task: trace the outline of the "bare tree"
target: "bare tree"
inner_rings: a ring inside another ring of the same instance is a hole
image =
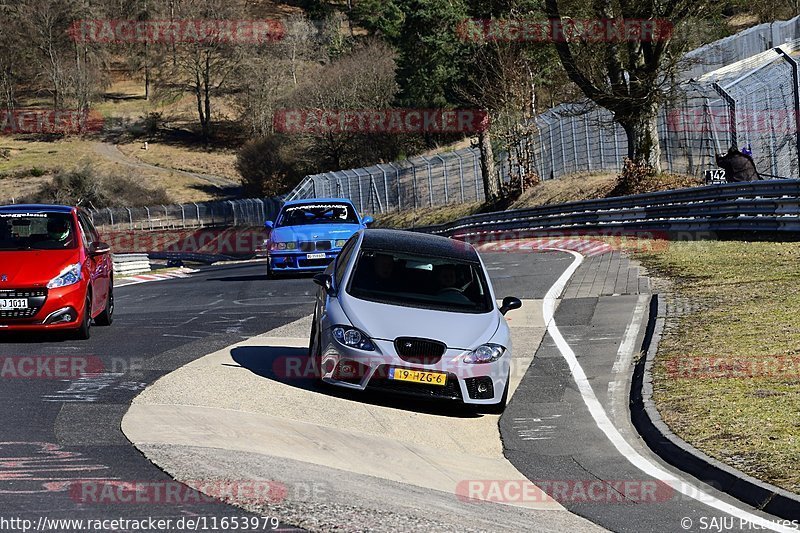
[[[176,42],[174,58],[162,57],[157,72],[157,83],[160,91],[178,96],[188,92],[195,96],[197,115],[203,140],[207,143],[211,135],[212,113],[212,100],[231,88],[238,68],[245,57],[248,47],[231,41],[230,37],[221,33],[191,42]],[[244,13],[243,4],[236,0],[175,0],[174,5],[176,20],[204,19],[209,20],[227,19],[233,21],[241,18]]]
[[[569,77],[589,99],[609,110],[626,133],[628,140],[628,157],[639,161],[660,172],[660,151],[657,127],[657,115],[673,75],[678,68],[683,49],[682,43],[675,41],[669,33],[655,31],[651,37],[644,35],[638,39],[587,39],[579,36],[554,39],[554,45],[564,69]],[[624,21],[649,21],[658,23],[661,29],[677,26],[689,17],[708,17],[718,6],[711,0],[668,0],[661,2],[646,0],[545,0],[547,15],[552,21],[568,21],[567,9],[571,16],[587,18],[618,24]]]

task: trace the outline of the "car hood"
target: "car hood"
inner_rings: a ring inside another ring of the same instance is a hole
[[[392,341],[398,337],[404,336],[430,339],[442,342],[452,349],[473,349],[479,345],[490,341],[495,334],[500,324],[500,314],[494,309],[488,313],[481,314],[435,311],[426,309],[405,307],[362,300],[346,295],[339,299],[343,311],[354,326],[374,339]]]
[[[8,281],[0,281],[0,285],[0,289],[6,288],[44,286],[61,272],[66,266],[79,262],[79,253],[77,249],[70,250],[56,250],[0,251],[0,280],[5,276]]]
[[[320,240],[332,240],[347,239],[362,228],[360,224],[317,224],[315,225],[291,226],[278,227],[272,230],[269,238],[274,242],[309,241]]]

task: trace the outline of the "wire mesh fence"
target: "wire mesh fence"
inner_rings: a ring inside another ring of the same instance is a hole
[[[788,21],[762,24],[697,49],[686,55],[686,66],[672,100],[661,109],[658,125],[663,168],[671,172],[699,176],[717,167],[714,155],[725,151],[732,145],[751,148],[759,172],[768,177],[800,177],[800,97],[796,59],[800,54],[800,16]],[[366,167],[307,176],[285,199],[348,197],[362,213],[375,213],[484,200],[479,151],[476,147]],[[606,109],[584,102],[558,105],[533,119],[534,133],[523,137],[506,151],[496,153],[496,179],[507,182],[535,172],[543,181],[581,172],[618,172],[627,153],[627,136]],[[215,225],[256,226],[276,216],[282,200],[273,198],[97,210],[91,213],[96,225],[133,229],[153,229]]]
[[[94,224],[105,229],[136,230],[151,230],[181,228],[190,228],[210,226],[262,226],[266,220],[274,219],[281,205],[281,200],[275,198],[237,200],[127,208],[108,208],[88,211]]]

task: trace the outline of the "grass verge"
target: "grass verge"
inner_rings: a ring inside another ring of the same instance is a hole
[[[715,458],[753,476],[796,493],[800,492],[800,381],[800,287],[800,243],[738,242],[673,242],[651,248],[660,252],[633,253],[651,273],[668,279],[674,312],[668,314],[667,327],[659,346],[654,372],[654,398],[663,419],[678,436]]]

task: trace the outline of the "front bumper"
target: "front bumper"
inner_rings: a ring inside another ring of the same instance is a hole
[[[324,342],[322,355],[322,381],[332,385],[357,390],[366,390],[441,400],[460,401],[466,404],[485,405],[497,404],[501,401],[509,376],[511,353],[510,349],[499,359],[491,363],[479,364],[464,363],[463,358],[470,350],[447,349],[438,362],[430,364],[413,363],[403,359],[396,352],[392,341],[372,340],[377,350],[369,352],[345,346],[327,335],[323,335]],[[391,368],[443,373],[447,375],[445,385],[426,384],[390,379]]]
[[[43,303],[33,316],[21,318],[5,316],[0,316],[0,331],[31,331],[75,329],[80,326],[80,318],[84,312],[86,291],[86,282],[81,282],[70,286],[53,289],[16,289],[20,290],[43,290],[45,294]],[[67,313],[71,314],[71,321],[57,321],[59,317]],[[28,305],[32,303],[31,298]]]
[[[272,271],[277,272],[283,271],[290,272],[316,271],[323,271],[336,257],[341,249],[333,249],[322,252],[306,252],[279,250],[272,250],[267,253],[269,267]],[[309,256],[325,256],[323,257],[309,258]]]

